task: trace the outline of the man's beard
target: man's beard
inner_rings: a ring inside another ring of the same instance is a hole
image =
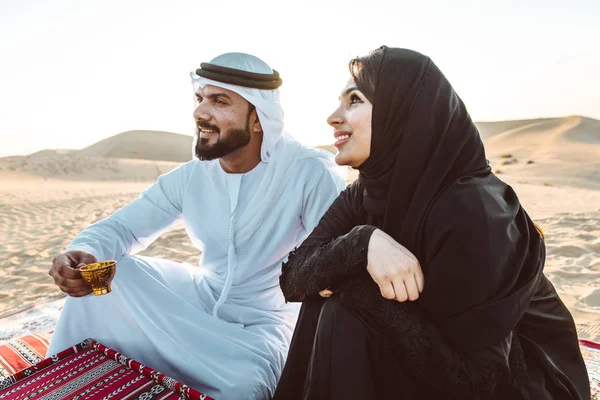
[[[219,135],[215,144],[212,145],[208,145],[209,139],[201,138],[198,132],[198,139],[195,148],[195,153],[198,158],[203,161],[208,161],[220,158],[225,156],[244,146],[248,145],[251,139],[251,134],[249,125],[250,119],[248,115],[245,128],[241,129],[237,128],[230,129],[223,134],[216,126],[210,126],[206,124],[198,123],[198,130],[202,127],[203,128],[217,131]]]

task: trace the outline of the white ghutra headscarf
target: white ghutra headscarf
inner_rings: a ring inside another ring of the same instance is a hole
[[[263,142],[261,148],[261,157],[262,161],[268,162],[277,144],[282,137],[286,136],[291,137],[284,132],[284,114],[280,102],[280,93],[278,89],[272,90],[264,90],[230,84],[216,81],[199,76],[194,72],[190,73],[195,92],[207,85],[211,85],[223,88],[237,93],[250,103],[254,105],[257,111],[260,122],[263,129]],[[274,70],[265,63],[265,62],[254,56],[242,53],[226,53],[215,58],[209,63],[211,64],[242,71],[264,74],[272,74]]]

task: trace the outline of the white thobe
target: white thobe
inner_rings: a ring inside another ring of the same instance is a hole
[[[284,184],[264,181],[273,177],[266,173],[269,164],[262,162],[252,171],[242,174],[225,174],[218,161],[191,161],[162,176],[136,199],[111,216],[88,227],[75,238],[67,250],[81,250],[91,253],[99,260],[117,259],[117,268],[110,295],[68,298],[55,330],[47,355],[52,355],[89,337],[217,399],[265,399],[272,395],[282,371],[297,316],[297,304],[286,303],[279,286],[281,264],[290,252],[307,237],[344,186],[341,175],[332,174],[319,158],[300,159],[290,171]],[[199,267],[173,261],[132,255],[146,247],[180,218],[192,242],[202,253]],[[252,214],[261,214],[257,205],[274,192],[278,197],[258,223]]]

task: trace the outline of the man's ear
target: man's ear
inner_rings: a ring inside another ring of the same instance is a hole
[[[263,131],[256,109],[254,109],[251,113],[250,117],[251,123],[251,131],[254,133],[258,133]]]

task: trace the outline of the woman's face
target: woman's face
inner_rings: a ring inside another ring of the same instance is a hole
[[[337,164],[358,167],[366,161],[370,154],[372,105],[362,93],[358,89],[352,78],[343,90],[340,96],[340,105],[329,117],[326,122],[334,128],[335,145],[338,150],[335,160]]]

